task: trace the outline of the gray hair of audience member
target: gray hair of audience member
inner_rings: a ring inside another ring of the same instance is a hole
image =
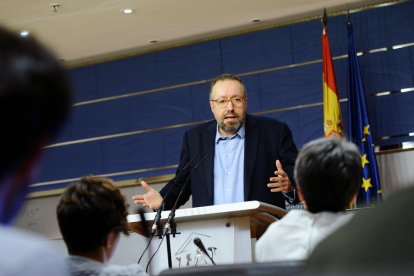
[[[298,187],[301,191],[305,200],[307,208],[310,212],[315,213],[325,211],[337,212],[345,210],[357,192],[362,182],[361,157],[358,148],[352,143],[343,138],[335,137],[329,137],[315,140],[308,143],[300,150],[295,163],[294,172],[294,177]]]
[[[241,79],[237,76],[232,74],[222,74],[213,79],[210,86],[209,99],[212,100],[213,100],[211,94],[213,93],[211,93],[215,84],[219,81],[229,80],[233,80],[239,82],[241,85],[243,89],[244,97],[247,98],[247,91],[244,84]]]
[[[1,154],[0,161],[0,181],[11,171],[23,165],[26,161],[39,153],[43,146],[47,145],[56,134],[69,114],[71,103],[71,90],[64,69],[50,51],[37,42],[32,36],[22,37],[18,35],[0,27],[0,123],[1,127],[0,150]]]

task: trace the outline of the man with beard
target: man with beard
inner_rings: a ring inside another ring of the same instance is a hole
[[[183,186],[185,185],[178,206],[184,205],[192,194],[192,206],[196,207],[256,200],[285,208],[285,200],[291,201],[295,199],[294,186],[291,181],[294,162],[297,154],[297,149],[293,141],[290,129],[286,124],[273,119],[246,114],[247,104],[247,94],[244,84],[236,75],[224,74],[211,81],[210,104],[215,120],[197,126],[185,133],[182,148],[180,160],[176,175],[159,193],[145,182],[141,182],[142,187],[146,190],[145,194],[133,196],[134,203],[153,209],[159,209],[164,200],[164,210],[172,208]]]

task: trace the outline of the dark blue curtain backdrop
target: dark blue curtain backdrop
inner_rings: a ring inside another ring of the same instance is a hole
[[[67,186],[68,180],[90,174],[107,174],[115,180],[122,180],[175,173],[174,165],[178,163],[183,133],[195,124],[213,118],[208,103],[209,80],[222,73],[240,74],[248,89],[248,112],[275,118],[290,124],[296,144],[300,147],[305,143],[323,135],[322,124],[321,35],[322,27],[319,19],[307,22],[255,32],[84,67],[69,70],[76,94],[76,103],[70,120],[53,147],[45,149],[45,157],[41,173],[31,191],[48,190]],[[368,102],[369,114],[376,145],[393,144],[409,140],[408,133],[414,132],[414,92],[375,96],[376,93],[414,87],[414,45],[398,49],[364,54],[359,57]],[[351,14],[358,51],[366,52],[371,50],[414,42],[414,0],[404,3],[361,11]],[[347,54],[346,15],[329,17],[328,30],[333,56],[338,57],[334,62],[340,98],[347,99],[347,59],[341,56]],[[347,106],[344,101],[341,106],[343,117],[347,118]],[[344,119],[345,131],[348,124]]]

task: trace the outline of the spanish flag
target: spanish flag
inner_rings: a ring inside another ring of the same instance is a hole
[[[328,136],[334,135],[343,137],[343,128],[341,112],[340,108],[338,92],[337,88],[335,75],[331,53],[329,43],[327,31],[327,15],[325,9],[322,21],[323,22],[322,43],[323,82],[323,94],[324,116],[324,135]]]

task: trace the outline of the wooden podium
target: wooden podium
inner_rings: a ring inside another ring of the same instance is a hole
[[[170,234],[172,267],[174,268],[194,266],[202,266],[211,265],[211,261],[197,248],[193,242],[194,238],[200,238],[216,264],[225,264],[250,263],[254,261],[253,256],[252,239],[256,239],[260,237],[267,228],[269,224],[284,216],[287,211],[275,206],[257,201],[249,201],[240,203],[217,205],[184,209],[177,209],[175,218],[177,233],[174,237]],[[168,259],[166,241],[164,240],[158,252],[152,261],[149,272],[154,275],[158,274],[163,270],[168,269]],[[144,233],[139,215],[129,215],[128,219],[130,230],[142,235]],[[146,257],[147,261],[155,253],[161,241],[157,236],[152,241]],[[150,226],[151,226],[155,216],[155,212],[145,214],[145,218]],[[163,226],[166,219],[171,211],[163,211],[161,214],[161,222]],[[144,268],[148,261],[142,263]]]

